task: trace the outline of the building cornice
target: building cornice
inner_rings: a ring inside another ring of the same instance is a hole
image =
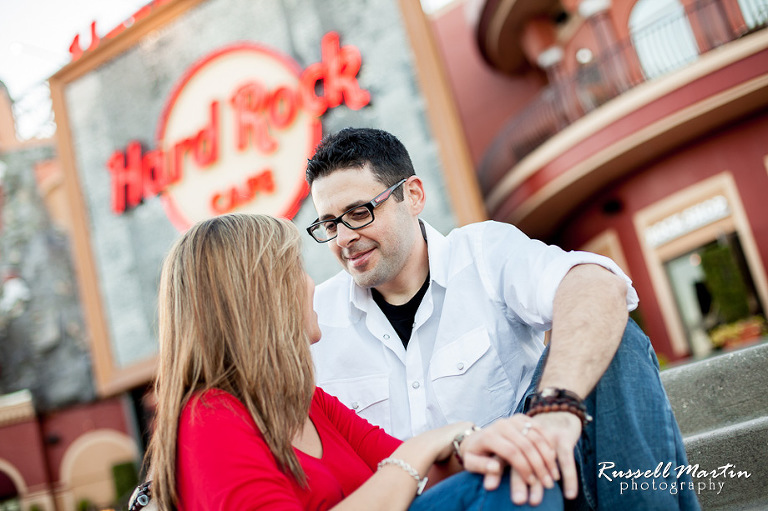
[[[31,392],[26,389],[16,392],[0,396],[0,427],[4,427],[19,423],[26,422],[34,419],[36,416]]]

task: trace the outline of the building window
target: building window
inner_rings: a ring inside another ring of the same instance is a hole
[[[12,479],[4,471],[0,470],[0,511],[21,511],[21,506],[18,490]]]
[[[754,29],[765,25],[768,20],[768,0],[738,0],[738,4],[740,8],[748,29]]]
[[[651,79],[682,67],[696,60],[699,54],[699,50],[683,5],[679,0],[638,0],[632,10],[629,20],[629,29],[632,41],[646,79]]]
[[[670,341],[674,356],[705,356],[718,347],[729,348],[743,343],[746,339],[759,336],[764,321],[761,317],[768,309],[768,281],[759,250],[732,174],[726,171],[678,191],[634,213],[633,221]],[[738,288],[741,299],[731,299],[726,296]]]
[[[737,233],[733,232],[664,263],[664,268],[672,289],[691,352],[696,357],[706,356],[715,349],[734,347],[757,340],[765,328],[765,320],[753,279],[743,252]]]

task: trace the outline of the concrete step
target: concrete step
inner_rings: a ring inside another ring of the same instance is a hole
[[[764,342],[751,347],[719,355],[700,361],[662,371],[661,377],[682,432],[684,436],[692,435],[768,415],[768,342]]]
[[[699,470],[708,472],[717,471],[717,477],[694,477],[700,503],[703,510],[749,510],[753,509],[768,510],[768,417],[763,417],[684,438],[690,466],[699,465]]]
[[[709,474],[694,475],[694,482],[703,511],[734,510],[768,510],[768,344],[765,339],[757,345],[662,371],[661,377],[682,432],[690,465]],[[717,477],[712,477],[715,470]]]

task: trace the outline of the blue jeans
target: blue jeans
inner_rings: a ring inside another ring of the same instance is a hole
[[[493,511],[516,510],[557,511],[563,509],[563,502],[562,493],[557,489],[546,490],[541,504],[535,508],[527,505],[519,506],[514,505],[511,501],[509,470],[498,487],[495,491],[486,491],[483,487],[483,477],[477,474],[466,472],[459,473],[437,484],[415,499],[409,508],[409,511]]]
[[[688,465],[681,434],[660,379],[658,362],[649,339],[630,318],[617,352],[605,373],[585,401],[588,411],[595,419],[585,427],[574,451],[580,477],[579,496],[573,501],[564,501],[560,487],[545,491],[544,501],[539,507],[515,506],[510,501],[510,485],[508,472],[498,490],[489,493],[483,489],[481,476],[464,472],[437,484],[415,500],[409,509],[413,511],[428,511],[534,509],[539,511],[570,510],[686,510],[700,510],[698,500],[690,486],[692,482],[690,475],[676,476],[676,467]],[[539,381],[548,353],[548,348],[543,354],[535,371],[533,381],[515,412],[523,412]],[[632,479],[613,475],[612,471],[654,471],[660,464],[661,468],[649,478],[639,477]],[[669,462],[670,468],[665,478],[663,469]]]
[[[575,449],[575,457],[579,470],[580,479],[579,496],[573,501],[566,501],[568,510],[700,510],[698,500],[691,486],[693,478],[685,473],[677,479],[675,469],[688,463],[680,431],[660,379],[658,361],[649,339],[634,321],[630,318],[617,352],[605,373],[585,401],[589,413],[595,419],[585,427]],[[515,412],[524,412],[540,378],[549,349],[543,354],[535,371],[533,381]],[[660,465],[660,470],[649,478],[639,477],[634,479],[612,475],[613,471],[654,471]],[[671,466],[665,478],[663,469],[669,462]]]

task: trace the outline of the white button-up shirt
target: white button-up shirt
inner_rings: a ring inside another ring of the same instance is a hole
[[[530,383],[534,369],[543,350],[544,332],[550,329],[555,292],[564,275],[576,264],[596,263],[623,277],[628,284],[627,301],[629,311],[635,308],[639,299],[629,279],[609,258],[586,252],[568,252],[529,238],[512,225],[489,221],[454,229],[446,238],[425,222],[431,283],[416,313],[411,337],[406,350],[390,323],[371,297],[370,290],[358,287],[344,270],[316,288],[315,303],[323,338],[312,347],[318,385],[369,421],[382,427],[393,436],[403,439],[451,422],[468,420],[482,426],[511,413]]]

